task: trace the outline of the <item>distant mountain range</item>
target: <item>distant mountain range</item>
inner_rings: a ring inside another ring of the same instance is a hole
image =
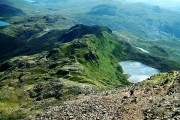
[[[0,16],[3,17],[7,17],[20,16],[25,15],[25,14],[22,10],[11,6],[7,4],[0,4]]]
[[[157,6],[152,6],[141,3],[124,4],[122,3],[112,3],[110,4],[104,4],[98,5],[94,7],[88,12],[81,13],[77,14],[75,18],[84,23],[85,24],[95,24],[106,25],[112,29],[117,31],[119,30],[123,30],[139,34],[148,39],[153,40],[161,39],[161,40],[165,39],[169,39],[170,37],[174,36],[174,39],[178,40],[180,37],[180,30],[179,17],[180,13],[171,11],[169,10],[163,9]]]
[[[104,1],[100,0],[96,1],[92,0],[87,2],[87,5],[83,0],[73,1],[66,1],[66,2],[54,0],[49,1],[35,0],[40,3],[37,6],[29,2],[23,0],[19,0],[13,3],[13,1],[9,0],[6,2],[4,0],[0,2],[1,3],[6,3],[17,8],[17,7],[21,8],[24,13],[35,14],[42,14],[46,13],[61,14],[65,16],[68,16],[77,20],[84,24],[91,25],[96,25],[96,24],[100,25],[107,26],[113,30],[120,31],[118,30],[123,30],[138,34],[150,40],[162,40],[166,39],[171,40],[179,40],[180,36],[180,18],[179,20],[180,12],[171,11],[166,9],[163,9],[157,6],[153,6],[141,3],[130,3],[108,0]],[[48,7],[43,3],[45,2],[50,5]],[[19,12],[21,11],[15,10],[13,13]],[[12,11],[9,11],[9,13],[6,12],[6,14],[12,13]],[[78,6],[72,6],[76,4]]]

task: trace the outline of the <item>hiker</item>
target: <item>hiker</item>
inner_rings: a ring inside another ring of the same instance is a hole
[[[130,96],[133,96],[134,94],[134,90],[130,90]]]

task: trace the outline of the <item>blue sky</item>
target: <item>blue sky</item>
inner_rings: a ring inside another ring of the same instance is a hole
[[[180,7],[180,0],[127,0],[125,1],[132,2],[142,2],[153,5],[157,5],[161,7],[168,8],[176,7]]]

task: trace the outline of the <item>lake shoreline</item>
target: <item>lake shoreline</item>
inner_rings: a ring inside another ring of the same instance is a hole
[[[122,67],[125,75],[126,73],[129,76],[128,79],[130,82],[135,83],[140,82],[146,79],[155,74],[161,73],[160,72],[159,70],[146,65],[141,63],[137,61],[133,61],[129,60],[131,61],[123,61],[119,63]]]

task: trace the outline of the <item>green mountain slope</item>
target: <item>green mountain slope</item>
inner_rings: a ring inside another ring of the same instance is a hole
[[[37,6],[36,6],[25,0],[1,0],[0,3],[1,7],[0,9],[1,17],[8,17],[21,16],[30,15],[34,14],[38,12],[36,9],[37,9]]]
[[[117,31],[113,33],[117,35],[117,37],[118,37],[123,40],[130,43],[131,45],[135,47],[139,47],[144,49],[148,51],[149,53],[150,51],[150,54],[157,56],[159,56],[174,60],[176,61],[180,61],[180,50],[179,52],[180,41],[176,41],[162,40],[164,41],[160,40],[156,40],[150,41],[147,39],[141,36],[140,36],[137,34],[130,33],[126,31],[118,31],[117,33]]]
[[[34,54],[30,51],[26,51],[26,54],[31,53],[31,55],[25,55],[19,54],[20,56],[15,57],[0,64],[0,103],[2,107],[0,109],[1,119],[17,119],[23,118],[29,114],[34,115],[42,112],[48,106],[60,103],[65,100],[72,98],[77,95],[82,94],[88,94],[97,91],[111,89],[130,84],[127,80],[126,76],[123,73],[121,66],[119,66],[118,62],[124,60],[136,60],[142,62],[159,69],[162,71],[166,71],[174,69],[179,69],[179,63],[162,58],[155,57],[151,55],[140,52],[134,48],[128,43],[116,38],[108,27],[94,26],[87,26],[80,24],[69,29],[60,34],[54,34],[56,39],[51,51],[47,51],[47,49],[42,49],[42,51]],[[30,46],[31,49],[38,47],[41,47],[41,44],[35,42],[38,46]],[[31,39],[36,41],[41,40],[41,37],[35,39]],[[51,46],[48,40],[43,42]],[[45,36],[49,38],[52,36]]]
[[[73,24],[77,24],[78,22],[74,20],[67,18],[64,17],[60,15],[44,15],[40,16],[30,16],[23,18],[19,17],[21,18],[8,19],[11,24],[10,26],[0,28],[0,40],[1,38],[0,45],[0,55],[2,59],[0,60],[1,62],[5,60],[14,56],[21,55],[19,54],[25,55],[35,53],[39,53],[37,52],[45,50],[50,50],[54,45],[55,40],[56,42],[56,36],[60,35],[65,31],[64,29],[70,28]]]
[[[6,17],[19,16],[25,15],[25,14],[22,10],[11,6],[7,4],[1,4],[0,2],[0,16],[2,17]]]
[[[156,6],[150,6],[139,3],[135,4],[128,4],[107,0],[100,4],[102,0],[97,0],[97,3],[93,0],[87,5],[84,1],[78,2],[74,0],[69,3],[67,2],[48,3],[48,8],[44,3],[40,4],[33,4],[29,3],[26,7],[22,5],[27,1],[18,0],[15,4],[12,0],[8,0],[6,4],[11,7],[22,7],[22,11],[27,14],[44,14],[44,12],[51,13],[62,13],[73,18],[72,19],[58,15],[46,15],[19,17],[12,17],[14,18],[4,17],[3,19],[11,23],[11,26],[3,27],[0,28],[0,104],[0,119],[22,119],[29,115],[36,115],[43,112],[47,107],[56,105],[69,99],[73,99],[82,94],[88,94],[100,91],[112,89],[131,84],[127,79],[127,76],[123,74],[123,70],[119,64],[120,61],[133,60],[138,61],[150,66],[158,69],[162,72],[173,70],[180,70],[179,57],[175,57],[179,54],[177,42],[179,45],[179,14],[166,10],[160,8]],[[136,47],[144,48],[152,54],[146,53]],[[80,22],[94,26],[79,24]],[[117,31],[113,32],[109,27]],[[77,5],[83,5],[79,7],[74,7]],[[171,15],[172,19],[168,20]],[[163,45],[160,40],[164,41]],[[118,30],[125,30],[125,32]]]
[[[113,36],[108,28],[102,28],[97,26],[91,27],[80,25],[78,30],[82,33],[82,31],[93,30],[92,28],[96,28],[95,32],[91,32],[91,34],[84,33],[82,34],[78,34],[79,38],[77,39],[73,39],[69,42],[58,39],[59,41],[57,47],[52,49],[50,52],[44,52],[29,56],[21,56],[13,58],[5,62],[0,65],[1,76],[0,81],[1,90],[0,94],[1,98],[0,103],[3,107],[0,109],[3,119],[9,118],[16,118],[23,117],[27,111],[32,111],[32,113],[39,113],[44,108],[50,105],[57,104],[57,103],[72,97],[72,96],[80,94],[87,94],[93,91],[109,89],[127,84],[129,84],[125,77],[122,73],[122,70],[118,63],[118,60],[113,56],[112,51],[116,44],[117,45],[117,41]],[[77,28],[79,26],[75,26],[63,35],[59,35],[59,38],[65,37],[73,28]],[[9,112],[8,103],[13,110]],[[110,40],[113,43],[109,44]],[[6,94],[7,97],[2,97]]]
[[[179,52],[178,46],[180,38],[180,26],[179,21],[180,23],[179,13],[165,9],[163,9],[157,6],[152,6],[141,3],[126,3],[122,1],[118,1],[108,0],[104,1],[100,0],[94,0],[86,2],[82,0],[74,1],[56,1],[56,3],[44,1],[45,2],[39,1],[39,5],[35,4],[31,4],[35,7],[35,11],[27,13],[30,14],[42,14],[46,13],[57,14],[63,14],[64,16],[68,16],[79,21],[84,24],[89,25],[97,25],[107,26],[114,31],[118,31],[118,32],[122,30],[127,32],[130,36],[135,34],[137,36],[143,39],[149,40],[153,41],[154,46],[150,48],[157,56],[161,56],[169,58],[174,60],[179,61]],[[165,52],[161,53],[159,48],[163,48]],[[30,11],[27,4],[25,11]],[[145,47],[140,44],[139,47]]]
[[[79,13],[71,15],[84,24],[90,25],[94,25],[95,24],[107,26],[113,30],[113,31],[123,33],[121,34],[126,34],[125,36],[130,39],[128,43],[132,44],[136,43],[136,47],[139,47],[144,48],[150,51],[153,55],[165,57],[173,60],[180,61],[180,59],[179,46],[178,48],[180,38],[179,34],[180,32],[179,17],[180,13],[160,8],[160,7],[156,6],[152,6],[141,3],[135,3],[129,4],[131,3],[115,2],[107,3],[109,2],[102,4],[101,4],[91,7],[90,7],[83,13]],[[134,37],[131,36],[136,36]]]
[[[82,23],[92,25],[92,24],[105,25],[112,29],[113,30],[123,30],[131,32],[136,33],[151,40],[164,39],[170,39],[172,38],[178,40],[180,36],[179,34],[180,28],[178,22],[179,24],[179,13],[160,8],[160,7],[156,6],[152,6],[141,3],[132,3],[132,4],[116,2],[112,2],[110,3],[102,4],[92,7],[91,10],[87,11],[83,13],[76,14],[74,15],[76,19],[82,22]],[[173,19],[168,19],[171,18]]]
[[[61,14],[72,17],[76,19],[84,24],[89,25],[94,25],[98,24],[99,25],[107,26],[113,30],[125,30],[131,32],[136,33],[151,40],[163,39],[174,40],[179,40],[180,36],[179,12],[176,12],[160,8],[161,7],[148,5],[141,3],[127,3],[122,1],[106,0],[107,1],[99,0],[94,0],[86,2],[82,0],[74,1],[55,1],[54,3],[49,1],[36,1],[40,3],[37,5],[26,1],[20,0],[16,2],[9,0],[8,1],[9,4],[22,9],[25,13],[30,14],[37,14],[52,13]]]

